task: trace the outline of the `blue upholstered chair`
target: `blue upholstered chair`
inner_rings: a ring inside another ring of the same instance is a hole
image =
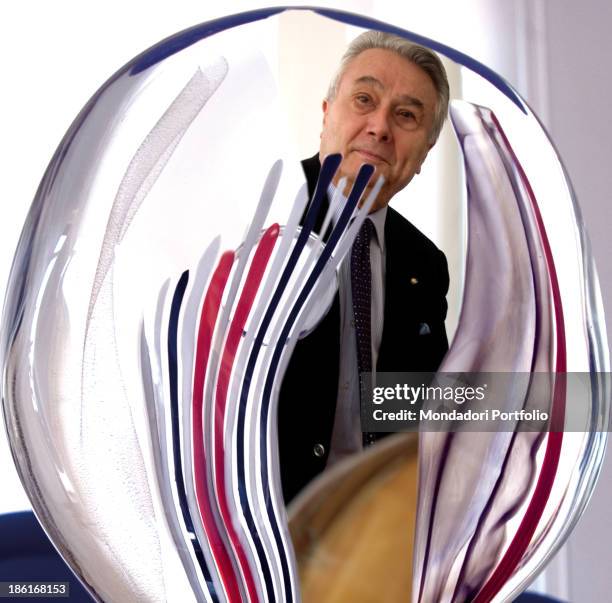
[[[22,512],[0,515],[0,581],[13,582],[20,581],[43,582],[68,582],[70,595],[68,599],[62,598],[58,601],[70,601],[70,603],[91,603],[92,599],[62,559],[50,542],[31,511]]]
[[[31,511],[0,515],[0,581],[70,582],[70,596],[68,600],[72,603],[92,603],[91,598],[51,544]],[[516,599],[514,603],[561,603],[555,599],[532,593],[524,593]]]
[[[522,594],[516,599],[514,603],[563,603],[557,599],[552,598],[544,595],[533,593],[526,592]]]

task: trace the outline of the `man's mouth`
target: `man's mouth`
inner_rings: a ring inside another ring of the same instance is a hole
[[[384,157],[374,152],[363,149],[354,149],[366,162],[371,163],[389,163],[389,161]]]

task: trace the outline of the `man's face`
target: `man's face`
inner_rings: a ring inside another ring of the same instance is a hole
[[[392,196],[405,187],[419,170],[432,145],[430,140],[437,100],[436,90],[430,77],[419,67],[392,51],[380,49],[369,49],[356,56],[348,65],[340,80],[335,98],[331,101],[323,101],[323,127],[321,135],[320,158],[332,153],[342,153],[343,159],[335,179],[336,184],[341,176],[347,176],[349,188],[363,163],[372,164],[376,170],[369,184],[370,189],[379,174],[386,178],[372,211],[387,205]]]

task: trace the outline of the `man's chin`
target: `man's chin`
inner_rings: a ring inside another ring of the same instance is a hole
[[[348,197],[354,185],[356,178],[355,174],[337,173],[333,180],[334,187],[339,187],[341,179],[346,178],[346,184],[341,192],[346,197]],[[358,204],[361,207],[374,187],[379,178],[375,171],[367,183]],[[388,204],[389,200],[388,196],[385,192],[385,187],[383,187],[379,192],[373,206],[379,209]]]
[[[388,205],[389,201],[390,200],[383,187],[379,192],[371,207],[369,214]],[[375,184],[377,179],[373,176],[370,180],[363,193],[358,203],[359,208],[360,206],[361,208],[368,198]]]
[[[350,191],[362,166],[367,164],[362,162],[353,169],[342,169],[344,166],[339,169],[334,178],[334,184],[337,186],[341,178],[346,178],[347,184],[346,192]],[[367,187],[369,189],[373,187],[381,175],[386,178],[383,172],[374,165],[375,170],[368,182]]]

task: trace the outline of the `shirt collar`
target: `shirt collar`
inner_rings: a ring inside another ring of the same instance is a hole
[[[384,206],[376,211],[369,214],[368,217],[372,222],[374,224],[379,246],[383,254],[385,250],[385,238],[384,234],[385,228],[385,224],[387,213],[387,206]]]

